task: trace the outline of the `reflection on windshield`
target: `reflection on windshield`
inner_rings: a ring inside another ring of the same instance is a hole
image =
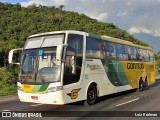
[[[29,52],[23,53],[22,57],[21,68],[21,80],[27,82],[52,82],[59,81],[60,79],[60,61],[56,61],[55,57],[56,55],[56,50],[52,51],[43,50],[39,50],[35,52]],[[40,53],[42,54],[39,54]],[[32,79],[29,79],[30,78]]]
[[[35,59],[36,57],[36,53],[34,52],[30,52],[28,53],[27,53],[23,55],[21,56],[23,56],[22,65],[22,74],[32,74],[33,72]]]

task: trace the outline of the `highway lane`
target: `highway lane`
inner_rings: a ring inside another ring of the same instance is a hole
[[[21,102],[17,99],[4,101],[0,101],[0,111],[45,111],[50,115],[50,112],[47,112],[48,111],[56,112],[57,111],[69,111],[67,112],[62,112],[62,115],[63,117],[58,117],[50,118],[52,117],[45,118],[46,120],[55,119],[71,119],[70,117],[65,118],[66,115],[75,116],[71,118],[74,119],[81,119],[88,116],[93,117],[91,116],[95,115],[96,111],[101,111],[105,112],[110,111],[160,111],[160,79],[157,79],[156,83],[154,85],[150,86],[150,89],[146,91],[141,92],[135,91],[137,92],[131,91],[129,91],[112,95],[104,96],[106,97],[101,97],[98,102],[98,103],[92,106],[87,106],[81,105],[77,103],[65,105],[47,105],[43,104],[25,103]],[[116,117],[108,118],[111,119],[115,120],[118,119],[132,119],[130,120],[136,119],[135,117],[133,118],[128,117],[122,118],[117,118],[116,115],[112,115]],[[150,117],[143,117],[139,118],[142,119],[146,120]],[[94,118],[85,118],[88,119],[98,119],[94,117]],[[153,118],[152,116],[152,119],[156,119],[158,120],[160,118]],[[17,119],[22,119],[20,118],[14,118]],[[57,114],[60,116],[62,116],[61,115]],[[78,111],[78,112],[76,112],[74,111]],[[83,111],[81,112],[79,112],[79,111]]]

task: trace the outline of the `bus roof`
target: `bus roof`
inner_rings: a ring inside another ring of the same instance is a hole
[[[92,34],[87,34],[90,36],[94,38],[95,38],[99,39],[113,42],[127,45],[136,47],[142,49],[153,50],[153,48],[149,46],[143,46],[135,44],[132,43],[132,42],[120,39],[111,37],[109,36],[104,36],[106,35],[100,36]]]
[[[55,34],[59,34],[68,33],[66,32],[71,33],[79,34],[83,34],[86,33],[82,31],[70,30],[66,30],[62,31],[58,31],[46,32],[32,35],[31,34],[28,38],[40,36],[50,35]]]
[[[153,50],[153,48],[149,46],[143,46],[135,44],[132,43],[132,42],[120,39],[111,37],[109,36],[104,36],[102,37],[111,38],[113,42],[117,43],[126,44],[124,45],[134,46],[138,48],[144,49]]]
[[[33,37],[42,36],[54,34],[69,33],[81,34],[85,34],[85,33],[92,37],[108,41],[113,41],[111,42],[119,43],[132,46],[136,46],[135,47],[144,49],[153,50],[153,48],[148,46],[148,47],[143,46],[134,44],[132,42],[116,38],[115,38],[108,36],[101,36],[93,34],[87,33],[82,31],[70,30],[65,30],[63,31],[55,31],[42,33],[31,35],[27,38],[29,38]]]

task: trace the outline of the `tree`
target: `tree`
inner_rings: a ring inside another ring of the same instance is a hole
[[[62,10],[66,7],[64,5],[60,5],[59,8],[60,11],[64,11]]]
[[[55,22],[58,26],[58,30],[61,30],[61,25],[63,20],[63,16],[60,14],[56,14],[55,17]]]

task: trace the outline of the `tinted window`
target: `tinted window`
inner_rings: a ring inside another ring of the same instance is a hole
[[[137,51],[135,47],[129,46],[127,46],[128,60],[136,60]]]
[[[69,33],[68,40],[68,45],[66,55],[66,60],[64,69],[64,73],[63,84],[66,85],[78,82],[80,79],[82,64],[83,48],[83,37],[82,35],[70,34]]]
[[[126,50],[126,46],[121,44],[117,44],[116,47],[116,53],[117,59],[122,60],[127,60],[128,58],[127,51]]]
[[[76,54],[76,56],[82,56],[83,50],[83,36],[81,35],[69,34],[68,39],[68,46],[72,49],[73,48],[75,50]]]
[[[28,38],[25,44],[24,48],[27,49],[38,48],[47,47],[51,47],[56,46],[62,44],[63,44],[64,37],[63,33],[62,35],[54,35],[40,36],[32,38]]]
[[[101,46],[102,50],[102,53],[104,58],[115,58],[116,54],[115,56],[115,43],[110,42],[106,41],[102,41],[101,44],[102,48]]]
[[[149,56],[149,60],[152,62],[154,60],[154,56],[153,51],[148,50]]]
[[[98,39],[87,37],[86,48],[86,57],[96,58],[100,58],[100,43]]]
[[[137,52],[137,60],[143,61],[144,59],[143,49],[139,49],[138,47]]]
[[[144,58],[143,62],[144,61],[149,62],[150,60],[148,50],[143,50]]]

